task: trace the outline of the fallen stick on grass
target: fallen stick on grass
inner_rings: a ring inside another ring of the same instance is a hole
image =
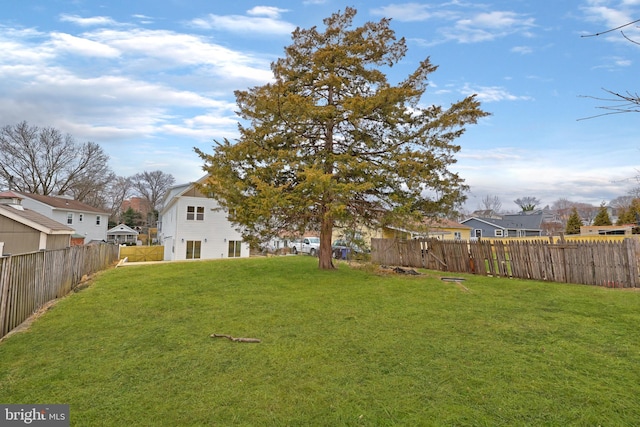
[[[229,335],[223,334],[215,334],[215,333],[210,335],[211,338],[226,338],[232,341],[238,342],[253,343],[260,343],[261,341],[260,339],[254,338],[233,337]]]

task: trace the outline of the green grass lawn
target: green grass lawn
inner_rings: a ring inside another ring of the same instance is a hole
[[[506,426],[542,425],[631,426],[640,424],[640,293],[627,290],[459,275],[466,278],[464,286],[439,280],[442,273],[428,272],[420,276],[377,274],[373,268],[353,268],[341,263],[337,271],[318,271],[316,257],[298,256],[151,265],[113,269],[99,275],[90,287],[59,302],[25,332],[16,334],[0,343],[0,403],[70,403],[71,426],[341,426],[441,425]],[[213,333],[262,339],[260,344],[234,342],[209,336]]]

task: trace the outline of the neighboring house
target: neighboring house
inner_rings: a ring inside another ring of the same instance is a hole
[[[443,240],[469,240],[471,236],[471,228],[467,225],[462,224],[451,220],[442,218],[443,219],[426,219],[420,224],[401,226],[388,226],[383,228],[382,233],[382,238],[397,238],[402,239],[425,238],[437,238]]]
[[[543,234],[541,225],[544,213],[527,214],[523,213],[518,214],[504,215],[500,218],[491,218],[473,217],[464,220],[460,223],[472,229],[471,238],[493,238],[516,237],[541,236]]]
[[[138,237],[139,232],[124,224],[120,224],[112,228],[107,231],[107,243],[124,244],[136,244]]]
[[[0,243],[2,254],[17,254],[33,252],[41,250],[65,249],[71,245],[71,237],[74,233],[74,229],[51,219],[22,205],[23,198],[19,193],[11,192],[1,192],[0,197]]]
[[[580,226],[580,236],[596,236],[619,235],[624,235],[631,236],[633,231],[634,225],[623,225],[619,226],[615,225],[609,226]]]
[[[64,196],[47,196],[29,193],[19,192],[15,192],[24,198],[21,204],[26,208],[33,210],[53,220],[66,225],[74,229],[77,235],[84,236],[84,242],[89,243],[93,241],[106,241],[107,236],[108,220],[110,213]]]
[[[198,190],[197,185],[205,182],[206,176],[196,182],[175,186],[169,189],[163,200],[163,206],[159,214],[159,222],[158,237],[160,242],[164,247],[164,260],[208,259],[238,257],[249,257],[249,245],[243,242],[241,235],[228,220],[228,215],[218,204],[215,200],[206,196]]]

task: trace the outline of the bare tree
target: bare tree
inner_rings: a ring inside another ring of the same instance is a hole
[[[166,191],[173,185],[175,181],[174,177],[170,174],[165,173],[159,170],[149,172],[145,171],[131,176],[131,184],[133,189],[144,199],[148,206],[150,212],[154,212],[155,215],[160,208],[159,204]]]
[[[616,197],[610,201],[609,206],[610,206],[615,209],[625,209],[629,207],[632,203],[635,197],[631,194],[629,195]]]
[[[589,225],[593,222],[599,210],[599,207],[586,203],[582,203],[576,202],[574,205],[579,215],[585,224]]]
[[[121,210],[124,201],[129,198],[132,192],[132,187],[131,178],[118,176],[114,178],[106,189],[105,196],[107,203],[105,207],[110,213],[110,219],[115,222],[121,222]]]
[[[530,211],[531,211],[535,210],[535,207],[541,203],[536,197],[528,196],[524,196],[526,197],[519,198],[513,201],[525,212]]]
[[[480,207],[484,210],[490,210],[496,213],[500,213],[502,206],[502,204],[498,196],[487,195],[482,198]]]
[[[606,115],[634,112],[640,112],[640,97],[637,92],[626,91],[624,92],[618,92],[606,89],[602,89],[610,96],[604,97],[584,96],[590,98],[609,103],[609,105],[596,107],[608,111],[604,113],[580,119],[583,120]],[[595,37],[619,30],[622,36],[627,40],[634,44],[640,44],[638,41],[633,39],[624,33],[624,29],[640,22],[640,20],[636,20],[602,32],[580,36],[583,37]]]
[[[63,135],[59,130],[49,127],[41,128],[29,125],[24,121],[15,125],[8,125],[0,128],[0,183],[13,190],[45,195],[58,195],[69,194],[81,201],[96,197],[112,176],[108,163],[109,158],[98,144],[91,142],[78,144],[70,134]]]

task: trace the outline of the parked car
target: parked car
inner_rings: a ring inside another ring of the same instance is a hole
[[[292,254],[305,253],[315,257],[318,254],[320,246],[320,237],[304,237],[306,238],[294,240],[290,244]]]
[[[370,252],[366,249],[352,242],[349,242],[345,240],[336,240],[332,245],[332,254],[335,259],[346,259],[355,255],[364,254]]]

